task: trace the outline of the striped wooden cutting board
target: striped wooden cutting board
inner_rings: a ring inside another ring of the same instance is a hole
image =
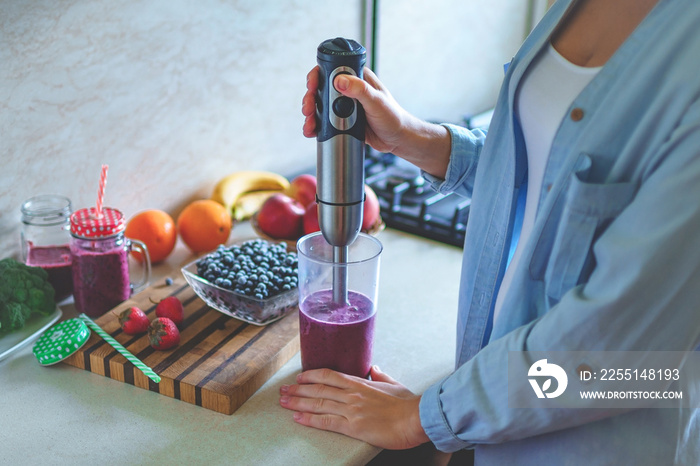
[[[299,350],[298,310],[278,321],[262,327],[248,324],[223,314],[207,306],[181,278],[170,285],[151,286],[94,321],[161,377],[161,383],[153,382],[96,334],[93,332],[88,341],[78,352],[65,360],[67,364],[222,413],[231,414],[241,405]],[[181,327],[181,343],[167,352],[154,350],[149,344],[147,335],[128,335],[121,331],[117,316],[122,310],[138,305],[151,319],[155,318],[155,303],[168,296],[176,296],[184,305],[185,319]]]

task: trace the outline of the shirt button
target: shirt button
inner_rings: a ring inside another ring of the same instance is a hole
[[[552,184],[548,184],[547,186],[546,184],[546,192],[550,192],[552,188]]]
[[[571,111],[570,116],[570,118],[575,122],[579,121],[584,117],[584,113],[583,109],[579,108],[575,108]]]

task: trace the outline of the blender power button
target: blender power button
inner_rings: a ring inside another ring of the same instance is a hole
[[[340,118],[346,118],[350,117],[353,113],[355,109],[355,105],[354,100],[348,97],[342,96],[335,99],[332,105],[333,112]]]

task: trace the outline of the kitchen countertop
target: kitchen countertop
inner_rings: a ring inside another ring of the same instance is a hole
[[[291,412],[279,407],[279,385],[293,382],[301,367],[298,353],[232,415],[225,415],[61,363],[50,367],[39,366],[28,345],[0,363],[0,417],[3,421],[1,464],[77,464],[101,462],[112,464],[188,463],[203,464],[365,464],[379,453],[380,449],[342,435],[303,427],[293,422]],[[374,361],[382,370],[418,393],[450,372],[454,361],[454,335],[461,256],[460,249],[387,228],[377,236],[384,245],[381,264]],[[165,262],[154,267],[151,284],[179,273],[179,267],[194,258],[179,241],[176,250]],[[254,236],[248,223],[234,226],[231,242]],[[72,301],[61,303],[64,319],[76,316]]]

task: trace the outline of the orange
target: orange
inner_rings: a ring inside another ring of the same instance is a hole
[[[230,213],[223,205],[215,201],[207,199],[194,201],[185,207],[178,217],[177,222],[178,231],[182,240],[190,250],[196,253],[213,251],[219,244],[225,244],[228,239],[232,226]]]
[[[174,221],[170,215],[160,210],[151,209],[143,211],[136,214],[128,221],[125,231],[125,235],[129,238],[139,240],[146,244],[149,254],[152,263],[157,263],[162,261],[168,257],[175,247],[177,236],[177,232]],[[133,257],[139,261],[143,260],[141,252],[132,251]]]

